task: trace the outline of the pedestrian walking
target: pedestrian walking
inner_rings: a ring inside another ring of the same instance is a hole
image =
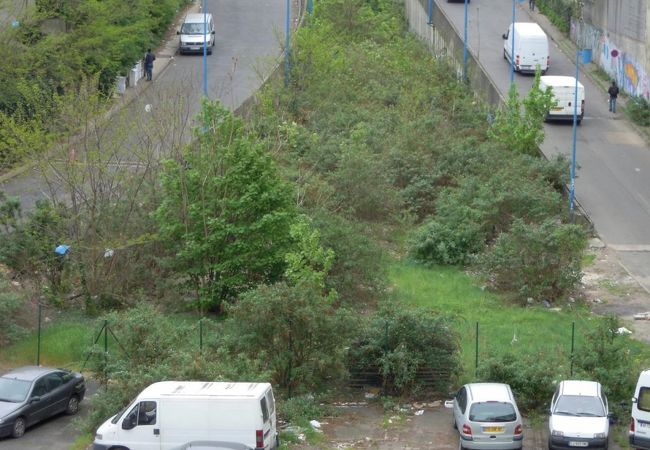
[[[615,81],[612,81],[612,83],[608,90],[609,98],[609,111],[613,113],[616,113],[616,105],[617,97],[619,93],[619,89]]]
[[[152,78],[153,64],[156,58],[154,54],[152,53],[151,49],[148,49],[146,55],[145,53],[144,62],[144,66],[146,78],[147,81],[152,81]]]
[[[534,11],[535,7],[535,0],[529,0],[529,9],[532,11]]]

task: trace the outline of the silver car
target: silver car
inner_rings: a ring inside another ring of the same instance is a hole
[[[522,448],[523,438],[522,419],[515,401],[514,396],[509,385],[500,383],[470,383],[460,388],[453,400],[454,426],[460,433],[460,449],[501,449],[506,450]]]

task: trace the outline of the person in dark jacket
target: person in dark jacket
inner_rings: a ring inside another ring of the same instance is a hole
[[[147,81],[152,81],[152,78],[153,64],[156,58],[154,54],[152,53],[151,49],[148,49],[146,55],[145,53],[144,62],[144,66],[146,78]]]
[[[610,86],[608,90],[609,98],[609,111],[615,113],[616,111],[616,103],[617,97],[619,93],[619,89],[615,81],[612,81],[612,85]]]
[[[535,0],[529,0],[529,9],[532,11],[534,11],[535,7]]]

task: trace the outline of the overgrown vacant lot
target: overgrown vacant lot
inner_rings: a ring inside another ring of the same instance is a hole
[[[629,389],[646,349],[615,332],[618,322],[592,315],[578,291],[586,240],[585,231],[569,222],[560,188],[567,180],[566,160],[545,161],[536,156],[546,95],[537,89],[523,102],[514,93],[491,125],[486,119],[488,110],[459,82],[445,60],[433,60],[422,45],[407,33],[399,3],[387,0],[322,0],[304,27],[295,34],[288,86],[279,78],[270,80],[246,122],[215,103],[204,103],[193,144],[172,149],[141,174],[128,169],[106,171],[91,141],[86,166],[68,168],[74,176],[101,175],[101,185],[120,186],[111,192],[77,182],[72,190],[73,209],[54,203],[41,204],[24,222],[10,200],[2,198],[6,241],[0,257],[21,288],[7,284],[0,305],[0,330],[8,330],[16,311],[26,307],[20,296],[46,301],[48,308],[83,311],[84,317],[73,322],[55,320],[43,333],[43,363],[80,366],[90,351],[88,368],[108,384],[94,399],[87,432],[125,405],[145,385],[164,378],[270,380],[275,386],[282,418],[299,425],[323,413],[320,398],[336,396],[352,370],[374,371],[385,391],[396,397],[445,395],[461,382],[478,379],[510,382],[526,412],[541,411],[547,404],[556,380],[574,376],[601,380],[613,405],[629,397]],[[35,336],[3,349],[2,359],[14,363],[33,361]],[[427,391],[417,376],[418,369],[447,369],[435,392]],[[91,346],[105,320],[116,339],[109,339],[110,353],[105,356],[102,340]],[[75,250],[63,259],[52,256],[51,242],[71,242]],[[20,329],[1,335],[6,342],[20,336]],[[572,325],[575,321],[575,352],[571,358]]]

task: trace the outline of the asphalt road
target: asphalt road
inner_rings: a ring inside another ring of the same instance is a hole
[[[18,439],[8,438],[0,438],[0,449],[5,450],[68,450],[79,435],[79,431],[76,423],[76,419],[86,417],[90,411],[90,403],[89,399],[96,393],[99,387],[95,381],[86,379],[87,391],[84,399],[80,404],[79,414],[72,416],[62,414],[28,428],[24,436]]]
[[[609,247],[615,250],[620,261],[645,289],[650,292],[650,193],[650,153],[646,144],[620,112],[616,114],[608,113],[607,94],[582,72],[579,77],[586,90],[585,117],[578,129],[576,150],[577,172],[575,184],[576,198],[595,226],[596,232]],[[501,35],[512,21],[512,0],[474,0],[470,3],[468,18],[468,45],[471,52],[476,55],[504,97],[510,86],[510,67],[503,57],[503,41]],[[530,13],[526,2],[516,6],[516,22],[538,22],[550,37],[550,49],[551,65],[546,75],[576,75],[576,54],[567,56],[558,47],[558,42],[565,38],[538,12]],[[572,124],[545,124],[546,139],[540,148],[548,158],[562,153],[571,159],[572,143]],[[447,13],[462,37],[464,13],[464,5],[460,3],[451,4],[436,0],[437,6]],[[520,94],[525,96],[532,85],[533,77],[515,74],[515,80]]]

